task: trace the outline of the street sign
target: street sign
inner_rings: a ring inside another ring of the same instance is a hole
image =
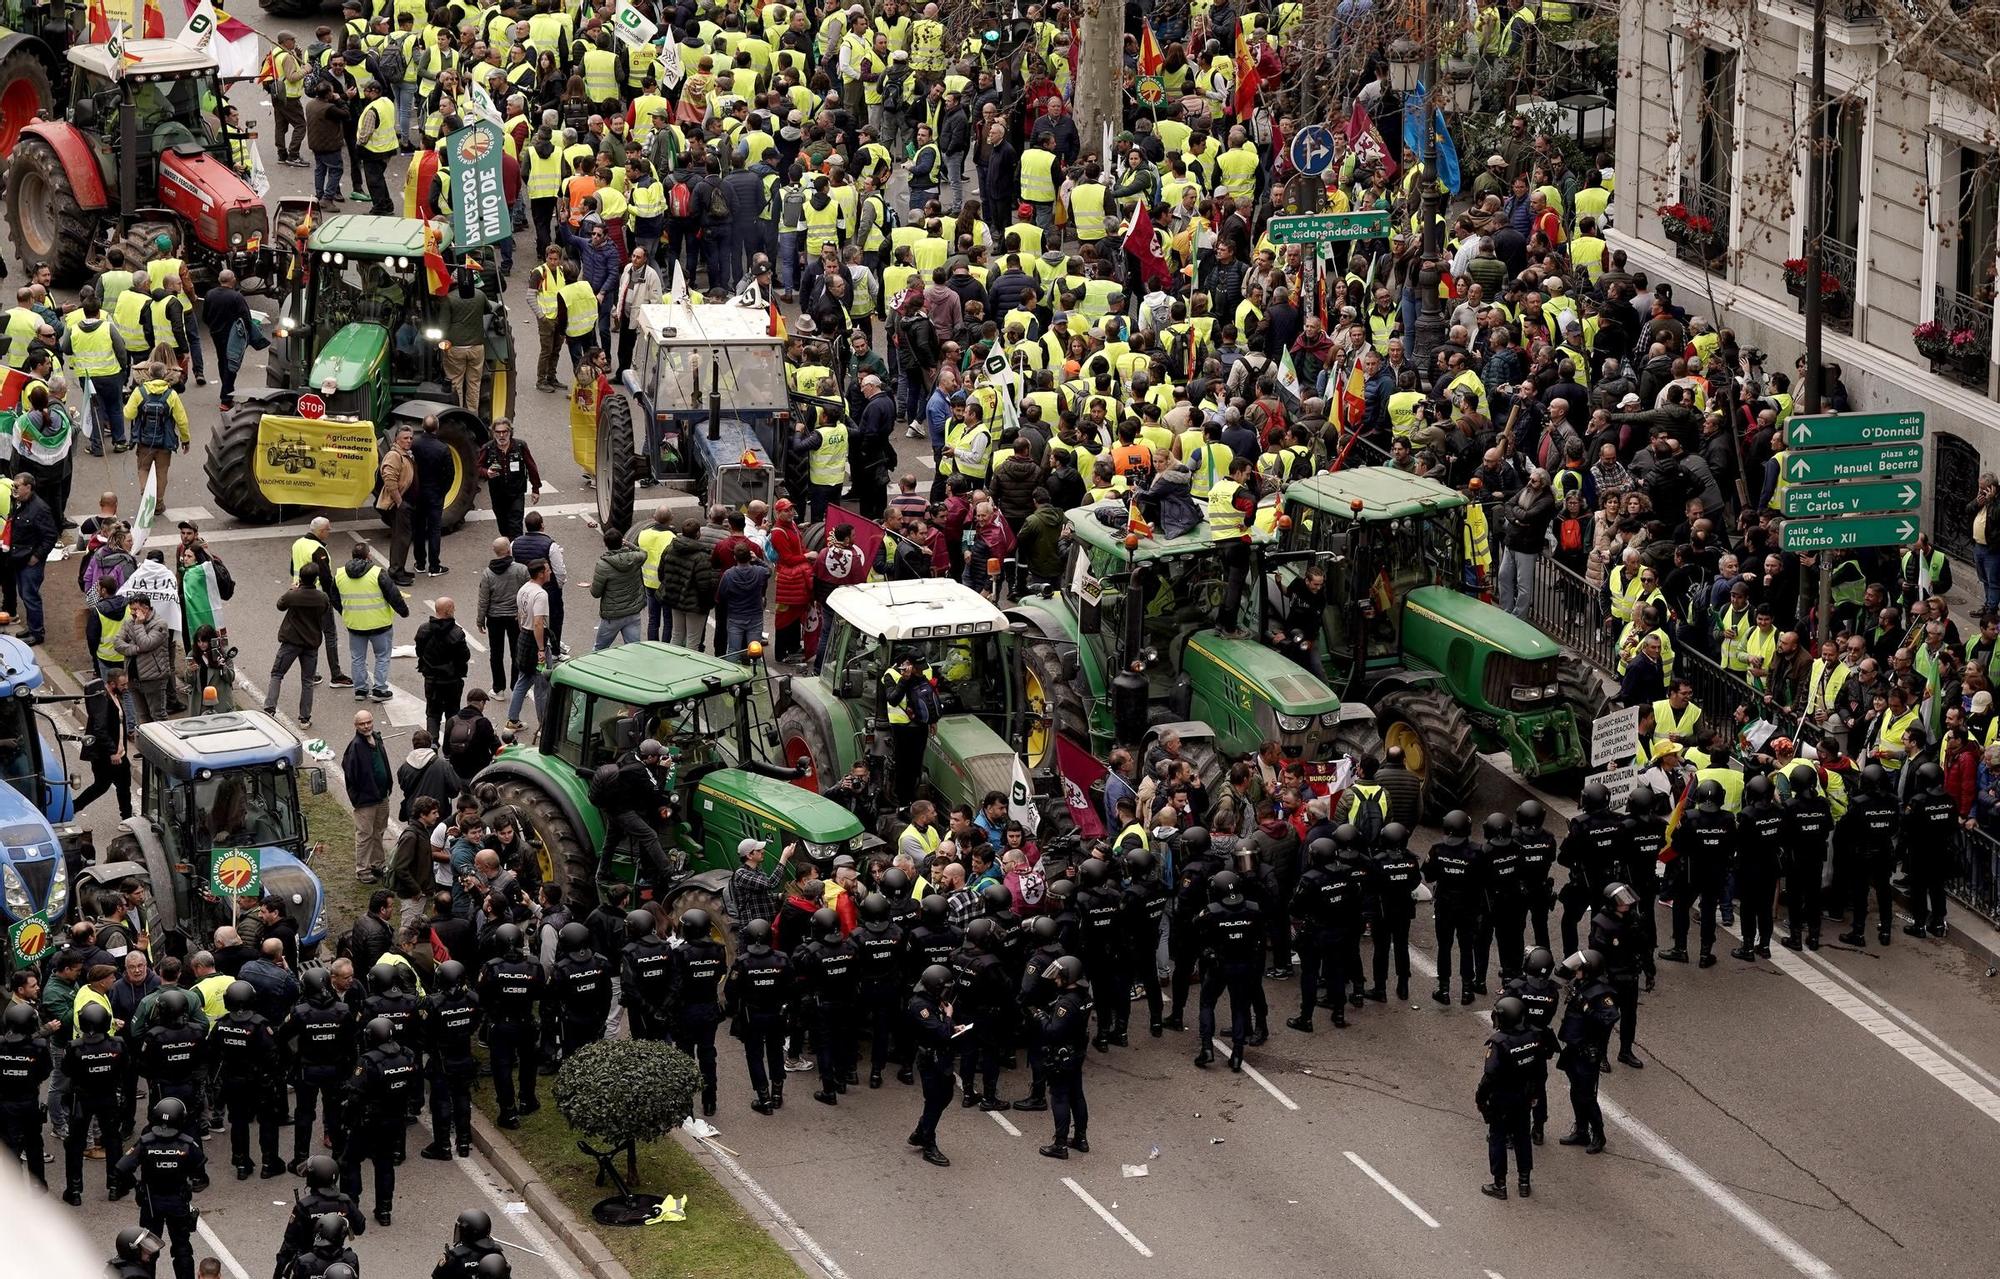
[[[1923,439],[1926,431],[1926,417],[1922,411],[1804,415],[1793,416],[1785,426],[1786,446],[1791,449],[1914,443]]]
[[[1289,154],[1292,165],[1299,173],[1315,176],[1324,172],[1330,167],[1334,157],[1335,143],[1331,130],[1322,125],[1308,125],[1298,131],[1291,142]]]
[[[1913,479],[1850,483],[1822,486],[1791,485],[1786,488],[1783,514],[1788,517],[1833,517],[1857,514],[1886,513],[1915,510],[1920,507],[1923,495],[1922,481]]]
[[[1914,541],[1923,526],[1916,514],[1890,514],[1815,520],[1786,520],[1781,529],[1781,549],[1790,552],[1811,552],[1832,549],[1852,549],[1903,545]]]
[[[1388,235],[1388,214],[1386,210],[1365,210],[1355,212],[1273,217],[1269,224],[1269,236],[1272,244],[1317,244],[1349,242],[1382,237]]]
[[[1924,450],[1921,443],[1897,446],[1826,450],[1789,451],[1785,460],[1786,478],[1789,482],[1808,484],[1915,474],[1924,468]]]
[[[1593,767],[1600,767],[1615,760],[1631,758],[1636,755],[1640,709],[1636,706],[1611,712],[1593,721],[1592,729],[1590,762]]]
[[[317,393],[305,392],[298,397],[297,406],[297,416],[309,419],[319,419],[324,417],[326,410],[325,402]]]

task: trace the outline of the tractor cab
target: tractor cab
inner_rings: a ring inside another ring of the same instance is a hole
[[[0,928],[9,928],[37,915],[46,922],[62,920],[69,906],[72,875],[79,866],[86,837],[72,824],[75,798],[55,726],[38,704],[43,677],[33,650],[14,636],[0,636],[0,782],[0,874]]]
[[[264,896],[277,896],[299,927],[301,947],[315,946],[327,936],[323,886],[311,867],[297,784],[303,770],[313,793],[325,792],[325,775],[317,768],[303,768],[303,749],[295,735],[263,712],[243,711],[148,723],[137,731],[142,815],[132,818],[88,878],[107,885],[134,880],[146,882],[159,906],[168,953],[182,954],[206,941],[215,927],[255,908],[255,902],[236,902],[214,890],[211,862],[217,849],[257,849]]]

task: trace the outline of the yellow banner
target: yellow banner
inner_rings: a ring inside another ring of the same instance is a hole
[[[261,420],[252,472],[265,499],[281,505],[357,508],[369,503],[374,491],[378,466],[378,445],[371,422],[264,415]]]

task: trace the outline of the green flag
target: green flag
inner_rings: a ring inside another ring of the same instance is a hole
[[[219,633],[226,629],[223,611],[223,600],[216,570],[212,563],[205,562],[192,565],[182,574],[183,623],[188,635],[192,636],[204,626],[213,626]]]

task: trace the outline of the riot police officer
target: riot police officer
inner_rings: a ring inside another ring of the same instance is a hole
[[[115,1240],[115,1257],[107,1264],[111,1279],[155,1279],[158,1258],[165,1245],[158,1236],[142,1227],[133,1226],[120,1231]]]
[[[1598,1100],[1599,1078],[1605,1067],[1610,1036],[1621,1017],[1616,993],[1602,974],[1602,956],[1593,949],[1573,953],[1563,965],[1570,982],[1569,995],[1558,1036],[1561,1046],[1557,1064],[1569,1080],[1574,1128],[1558,1142],[1563,1146],[1585,1146],[1589,1153],[1600,1153],[1605,1147],[1604,1119]]]
[[[536,1006],[545,994],[546,978],[541,964],[526,953],[524,933],[512,923],[499,925],[494,934],[500,953],[487,961],[480,974],[479,995],[488,1023],[488,1042],[499,1126],[506,1130],[520,1127],[520,1116],[533,1114],[540,1108],[536,1093],[539,1028]]]
[[[1854,917],[1849,931],[1838,940],[1856,947],[1865,946],[1869,890],[1874,888],[1878,910],[1878,941],[1885,946],[1892,942],[1893,902],[1891,880],[1895,856],[1895,839],[1900,819],[1893,792],[1894,782],[1880,764],[1870,764],[1861,770],[1859,793],[1851,798],[1847,809],[1836,828],[1836,854],[1844,853],[1851,872],[1851,904]]]
[[[907,988],[914,990],[924,970],[935,964],[949,965],[950,958],[963,943],[963,932],[950,923],[948,900],[942,893],[932,893],[923,898],[919,905],[918,923],[909,931],[905,951]],[[1053,913],[1043,917],[1055,919]]]
[[[1160,975],[1156,957],[1169,904],[1167,889],[1156,872],[1156,858],[1149,849],[1135,849],[1123,854],[1126,878],[1120,901],[1120,944],[1127,963],[1128,977],[1139,985],[1147,1004],[1150,1036],[1160,1038],[1164,1028]],[[1126,1044],[1132,995],[1128,984],[1118,1004],[1115,1041]]]
[[[155,1098],[147,1127],[114,1167],[120,1186],[137,1186],[141,1227],[170,1241],[176,1279],[195,1279],[192,1239],[196,1224],[193,1196],[208,1186],[205,1157],[198,1138],[189,1136],[190,1116],[188,1105],[175,1096]]]
[[[1089,991],[1083,986],[1085,966],[1077,957],[1065,955],[1052,962],[1040,975],[1055,988],[1046,1006],[1035,1013],[1036,1034],[1049,1087],[1054,1131],[1053,1142],[1038,1149],[1045,1158],[1066,1159],[1071,1148],[1085,1154],[1090,1149],[1087,1137],[1089,1115],[1082,1077],[1090,1011]]]
[[[1027,929],[1033,949],[1029,952],[1019,989],[1019,1007],[1032,1028],[1060,989],[1048,975],[1051,966],[1067,953],[1061,941],[1059,930],[1053,918],[1039,914],[1027,922]],[[1048,1109],[1044,1045],[1039,1036],[1030,1034],[1027,1054],[1030,1073],[1030,1095],[1011,1103],[1013,1110],[1040,1111]]]
[[[1562,907],[1560,929],[1565,953],[1576,953],[1580,919],[1588,920],[1607,885],[1615,881],[1626,859],[1624,846],[1626,830],[1623,818],[1609,811],[1611,798],[1601,782],[1586,782],[1579,798],[1580,815],[1571,822],[1559,848],[1557,862],[1568,870],[1568,877],[1559,896]]]
[[[339,1166],[332,1157],[323,1154],[312,1156],[303,1162],[305,1190],[294,1192],[294,1201],[278,1251],[272,1279],[285,1279],[294,1258],[311,1247],[318,1219],[324,1214],[335,1213],[345,1217],[355,1237],[365,1233],[366,1219],[352,1199],[338,1188]]]
[[[923,1104],[920,1119],[907,1140],[910,1146],[920,1150],[925,1161],[937,1167],[949,1167],[950,1161],[937,1146],[937,1126],[951,1099],[958,1033],[951,1000],[953,969],[935,963],[925,970],[908,1005],[917,1051],[917,1069],[922,1081]]]
[[[1549,1046],[1549,1055],[1553,1056],[1555,1039],[1553,1028],[1558,1008],[1560,988],[1552,976],[1555,963],[1553,956],[1545,947],[1537,946],[1526,954],[1523,970],[1503,988],[1503,995],[1520,1000],[1524,1009],[1526,1026],[1542,1035]],[[1548,1112],[1546,1068],[1544,1069],[1534,1095],[1530,1136],[1533,1144],[1542,1145]]]
[[[1738,835],[1734,868],[1742,944],[1731,951],[1732,956],[1747,961],[1769,956],[1780,860],[1789,826],[1784,811],[1778,806],[1769,777],[1751,776],[1744,785],[1744,802],[1737,819]]]
[[[1528,799],[1518,805],[1514,815],[1513,836],[1520,858],[1517,874],[1526,918],[1532,929],[1535,945],[1545,949],[1549,948],[1548,914],[1552,904],[1553,876],[1557,846],[1554,836],[1545,829],[1546,811],[1538,800]]]
[[[154,1017],[139,1040],[137,1065],[153,1099],[172,1098],[183,1103],[179,1112],[197,1136],[207,1128],[202,1118],[205,1095],[203,1068],[206,1060],[206,1028],[192,1022],[193,1003],[187,992],[177,988],[160,991]]]
[[[1648,785],[1636,785],[1626,797],[1625,865],[1619,873],[1638,899],[1633,915],[1639,938],[1638,960],[1648,992],[1654,988],[1657,972],[1655,958],[1657,938],[1654,906],[1658,893],[1660,857],[1666,847],[1667,829],[1661,810],[1665,804],[1665,797]]]
[[[1077,880],[1062,878],[1048,882],[1041,911],[1056,921],[1059,937],[1067,953],[1079,953],[1082,945],[1083,926],[1077,907]]]
[[[1911,937],[1945,937],[1945,881],[1959,837],[1956,804],[1945,791],[1943,770],[1935,762],[1927,761],[1917,767],[1915,792],[1908,798],[1903,817],[1904,855],[1913,922],[1902,930]]]
[[[46,1187],[44,1160],[42,1084],[53,1073],[51,1055],[46,1043],[36,1036],[38,1025],[34,1008],[24,1003],[9,1004],[0,1020],[0,1140],[13,1155],[24,1160],[28,1175]],[[89,1128],[86,1121],[72,1127]]]
[[[702,1075],[702,1108],[705,1116],[716,1115],[717,1089],[715,1034],[722,1018],[722,984],[727,972],[726,954],[721,944],[714,939],[712,921],[707,910],[695,906],[684,911],[678,923],[683,944],[674,951],[674,1003],[672,1020],[677,1048],[696,1060]]]
[[[603,1037],[612,999],[610,960],[597,952],[587,924],[574,921],[565,924],[558,933],[559,953],[549,977],[549,991],[557,1009],[561,1054],[565,1059]]]
[[[347,1243],[350,1225],[344,1215],[330,1212],[322,1215],[315,1221],[313,1241],[310,1248],[293,1258],[290,1279],[325,1279],[335,1265],[344,1265],[358,1275],[360,1267],[359,1259]]]
[[[1195,926],[1200,948],[1201,977],[1199,1019],[1200,1049],[1194,1060],[1197,1067],[1205,1067],[1215,1060],[1214,1043],[1217,1003],[1226,989],[1231,1003],[1231,1052],[1227,1063],[1232,1071],[1240,1072],[1248,1027],[1254,1007],[1261,1003],[1261,963],[1266,935],[1256,906],[1246,900],[1240,876],[1235,871],[1219,871],[1207,877],[1206,887],[1212,899]]]
[[[410,1095],[419,1088],[419,1070],[415,1057],[396,1040],[393,1021],[384,1016],[371,1019],[364,1028],[366,1046],[348,1083],[344,1103],[346,1136],[342,1172],[342,1190],[358,1203],[362,1187],[362,1165],[365,1160],[373,1163],[374,1219],[386,1228],[392,1221],[397,1161],[404,1147],[405,1123]]]
[[[1532,1196],[1533,1149],[1530,1130],[1530,1114],[1535,1097],[1545,1089],[1548,1046],[1544,1031],[1527,1025],[1525,1003],[1511,995],[1499,999],[1493,1013],[1494,1030],[1488,1037],[1484,1067],[1474,1100],[1488,1124],[1488,1152],[1492,1183],[1480,1186],[1482,1194],[1504,1201],[1509,1195],[1506,1181],[1508,1148],[1513,1149],[1519,1194],[1524,1198]]]
[[[979,889],[979,899],[985,914],[998,927],[996,955],[1001,961],[1005,986],[1009,992],[1018,987],[1024,971],[1029,942],[1023,918],[1014,912],[1012,892],[1002,883],[989,881]],[[1016,1044],[1020,1030],[1019,1011],[1015,1003],[1008,998],[995,1013],[988,1015],[987,1025],[998,1040],[1001,1068],[1011,1070],[1017,1065]],[[858,1082],[858,1078],[849,1078],[848,1083]]]
[[[478,1071],[472,1044],[484,1017],[477,994],[467,988],[464,965],[449,959],[436,969],[437,987],[425,999],[422,1022],[427,1034],[426,1059],[433,1138],[419,1153],[425,1159],[444,1161],[451,1159],[451,1140],[455,1132],[457,1153],[462,1157],[471,1155],[471,1088]]]
[[[1637,1069],[1645,1065],[1632,1050],[1636,1031],[1640,961],[1637,953],[1643,948],[1643,936],[1634,913],[1639,899],[1631,887],[1615,881],[1604,889],[1604,907],[1592,917],[1589,948],[1601,956],[1604,974],[1614,993],[1619,1013],[1619,1063]]]
[[[912,887],[908,874],[899,867],[891,866],[882,873],[878,888],[889,904],[891,917],[906,938],[919,921],[920,902],[912,896]],[[897,1021],[902,1021],[902,1010],[897,1008]]]
[[[793,980],[789,955],[772,947],[770,922],[753,918],[742,931],[742,948],[725,983],[724,996],[732,1033],[741,1041],[755,1098],[751,1109],[767,1116],[783,1105],[786,1004]]]
[[[883,893],[870,893],[863,899],[858,911],[860,925],[850,939],[856,948],[857,989],[860,1007],[870,1024],[870,1089],[881,1088],[892,1045],[900,1049],[904,1036],[900,975],[903,961],[903,932],[894,919],[892,904]],[[899,1050],[895,1059],[903,1060]]]
[[[1392,822],[1384,826],[1378,836],[1378,848],[1367,869],[1368,896],[1375,909],[1373,937],[1372,984],[1366,996],[1377,1002],[1386,1002],[1386,984],[1392,952],[1397,976],[1396,998],[1403,1001],[1409,999],[1409,931],[1417,907],[1413,895],[1423,876],[1416,856],[1407,848],[1408,830],[1402,823]]]
[[[432,1272],[432,1279],[477,1279],[481,1262],[487,1257],[500,1255],[501,1247],[491,1238],[491,1222],[488,1214],[479,1209],[467,1209],[460,1213],[455,1224],[452,1242],[447,1247]]]
[[[1459,949],[1460,1003],[1470,1005],[1476,996],[1478,973],[1484,962],[1477,948],[1485,896],[1481,848],[1470,842],[1471,824],[1467,813],[1454,809],[1443,818],[1444,839],[1432,848],[1422,876],[1433,885],[1438,976],[1433,999],[1442,1005],[1450,1002],[1451,962],[1454,943]]]
[[[632,1038],[666,1042],[673,1038],[672,1006],[674,985],[673,940],[660,934],[655,913],[644,908],[631,910],[625,917],[626,941],[622,955],[619,997],[627,1013]]]
[[[267,1020],[255,1011],[256,988],[241,980],[230,983],[224,994],[225,1013],[211,1030],[212,1049],[230,1123],[232,1164],[239,1180],[247,1179],[256,1168],[250,1153],[251,1125],[256,1122],[264,1178],[280,1176],[287,1170],[280,1156],[278,1126],[282,1116],[282,1096],[277,1067],[276,1040]]]
[[[1286,1021],[1287,1026],[1303,1033],[1312,1033],[1318,993],[1322,985],[1327,989],[1333,1027],[1346,1028],[1346,994],[1360,922],[1361,886],[1338,860],[1340,832],[1344,832],[1350,849],[1358,839],[1351,825],[1342,825],[1334,838],[1316,839],[1307,851],[1309,867],[1299,878],[1290,907],[1291,914],[1305,923],[1295,936],[1303,966],[1299,971],[1299,1013]]]
[[[296,1175],[305,1169],[310,1153],[315,1110],[323,1110],[325,1133],[337,1146],[340,1141],[339,1100],[345,1079],[351,1074],[357,1051],[359,1020],[354,1007],[336,996],[326,969],[315,966],[300,976],[301,996],[278,1031],[282,1059],[289,1063],[295,1092],[293,1159],[288,1169]]]
[[[821,907],[812,917],[815,938],[794,952],[793,957],[810,1022],[812,1041],[821,1084],[813,1099],[827,1105],[836,1105],[851,1072],[855,1072],[856,1042],[854,1015],[857,981],[854,944],[842,937],[838,916],[832,909]]]
[[[1679,963],[1688,962],[1687,938],[1697,897],[1700,901],[1700,968],[1712,967],[1717,961],[1714,955],[1717,910],[1727,877],[1736,859],[1738,844],[1737,820],[1724,810],[1725,791],[1719,781],[1711,779],[1696,783],[1693,808],[1684,814],[1673,839],[1679,882],[1672,909],[1673,948],[1661,951],[1658,958]]]
[[[1786,809],[1787,823],[1784,870],[1788,908],[1788,934],[1780,942],[1790,949],[1819,949],[1822,917],[1821,877],[1834,827],[1829,802],[1820,790],[1818,770],[1813,764],[1800,761],[1789,772],[1791,799]]]
[[[1081,958],[1094,987],[1104,993],[1122,987],[1126,992],[1125,1002],[1129,1011],[1129,984],[1126,979],[1123,937],[1118,923],[1123,890],[1110,881],[1110,863],[1103,857],[1091,857],[1078,867],[1079,890],[1075,900],[1081,923]],[[1097,1004],[1097,1031],[1092,1042],[1099,1052],[1107,1051],[1112,1042],[1128,1042],[1116,1033],[1116,1012],[1109,998]]]
[[[1171,986],[1172,1010],[1164,1024],[1167,1029],[1185,1031],[1184,1011],[1202,945],[1197,923],[1210,901],[1206,880],[1224,868],[1220,859],[1212,854],[1211,836],[1206,828],[1197,826],[1183,831],[1179,837],[1180,859],[1176,872],[1176,885],[1169,929],[1169,949],[1172,962]]]
[[[965,941],[950,963],[955,989],[955,1004],[969,1020],[969,1029],[960,1037],[959,1072],[963,1107],[977,1106],[987,1112],[1008,1110],[1011,1106],[997,1096],[1001,1054],[1007,1042],[1008,1013],[1014,1006],[1014,989],[997,952],[1002,944],[999,924],[984,916],[970,922],[965,931]]]
[[[1514,838],[1513,823],[1506,814],[1495,812],[1486,816],[1483,825],[1485,907],[1483,911],[1476,992],[1484,993],[1489,938],[1497,955],[1500,981],[1504,985],[1518,975],[1522,964],[1526,893],[1520,849]]]
[[[76,1034],[64,1051],[62,1076],[67,1093],[65,1101],[69,1119],[65,1150],[65,1202],[77,1207],[82,1204],[82,1165],[92,1123],[95,1119],[108,1169],[123,1155],[123,1092],[128,1066],[124,1040],[111,1034],[112,1018],[109,1009],[93,1001],[76,1012]]]

